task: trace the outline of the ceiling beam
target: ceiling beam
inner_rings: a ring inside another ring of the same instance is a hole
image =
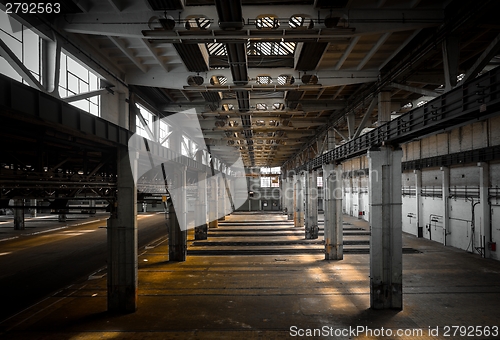
[[[365,127],[368,120],[370,118],[373,111],[377,103],[377,98],[378,97],[374,96],[371,101],[368,108],[363,117],[353,137],[353,139],[355,139],[360,136],[361,132]]]
[[[349,138],[343,133],[338,130],[339,129],[334,128],[333,129],[343,140],[347,142],[348,140],[349,142]]]
[[[465,74],[464,78],[462,79],[458,85],[464,84],[467,80],[475,78],[479,73],[490,61],[495,55],[497,55],[500,50],[500,34],[495,37],[495,38],[484,51],[479,57],[473,65],[469,68]]]
[[[114,43],[134,64],[144,73],[147,73],[147,68],[133,55],[131,50],[126,47],[125,44],[116,37],[110,36],[108,36],[108,39]]]
[[[394,51],[379,67],[379,71],[380,70],[385,66],[386,66],[388,62],[392,60],[396,55],[414,39],[417,34],[421,32],[422,29],[417,29],[396,49]]]
[[[343,85],[339,87],[339,88],[335,93],[332,98],[332,100],[335,100],[344,89],[346,85]]]
[[[386,41],[390,36],[392,34],[391,32],[387,32],[382,35],[377,42],[367,54],[359,64],[356,69],[359,70],[363,69],[363,68],[366,64],[378,50]]]
[[[246,85],[234,85],[230,69],[212,70],[198,74],[204,78],[204,83],[200,86],[187,86],[187,77],[191,75],[196,75],[196,72],[190,72],[184,69],[178,71],[172,70],[159,77],[158,70],[152,68],[145,72],[130,70],[127,74],[127,82],[130,84],[175,89],[181,89],[197,91],[232,91],[235,89],[254,91],[279,91],[307,89],[311,89],[332,86],[337,86],[369,82],[378,80],[379,73],[379,69],[367,69],[359,71],[353,70],[345,70],[335,71],[325,70],[315,71],[314,73],[318,78],[318,84],[314,85],[302,84],[300,80],[303,73],[289,68],[250,68],[247,70],[249,79],[253,79]],[[210,79],[214,76],[225,76],[229,81],[223,86],[214,86],[210,85]],[[295,83],[291,85],[279,85],[278,77],[282,75],[294,76]],[[271,77],[272,81],[271,85],[259,85],[255,79],[260,75],[267,75]]]
[[[88,13],[91,9],[91,5],[89,0],[73,0],[73,1],[77,7],[85,13]]]
[[[168,73],[170,70],[166,67],[164,63],[158,55],[154,48],[151,44],[147,39],[141,39],[141,40],[143,44],[157,62],[163,69],[164,71]]]
[[[198,16],[203,15],[213,20],[209,28],[205,30],[208,34],[194,34],[188,30],[183,25],[179,25],[172,31],[153,29],[148,25],[152,17],[157,17],[163,14],[157,11],[134,11],[106,13],[89,11],[89,13],[69,14],[62,18],[58,19],[57,25],[68,32],[86,34],[158,39],[168,42],[198,43],[202,41],[214,41],[214,36],[217,41],[226,42],[245,41],[249,39],[272,39],[269,35],[256,28],[254,24],[248,23],[264,12],[262,6],[244,6],[245,26],[243,30],[230,34],[221,35],[215,32],[222,31],[218,24],[218,17],[214,6],[187,6],[182,12],[168,11],[171,15],[182,20],[191,15]],[[322,24],[302,34],[283,22],[279,30],[283,35],[274,39],[289,38],[295,41],[335,41],[341,38],[389,32],[405,31],[420,28],[436,26],[442,23],[444,16],[444,10],[428,9],[409,9],[405,10],[381,8],[371,9],[346,9],[338,10],[335,14],[341,17],[349,18],[350,28],[342,28],[332,31],[323,31]],[[291,6],[287,5],[279,6],[272,6],[284,21],[288,22],[288,18],[299,13],[313,17],[324,17],[330,13],[329,9],[317,11],[310,6]],[[161,28],[160,23],[156,22],[156,27]]]
[[[121,12],[123,9],[123,4],[119,2],[121,1],[119,0],[108,0],[109,4],[118,12]]]
[[[390,85],[391,87],[406,91],[415,93],[427,96],[437,97],[441,95],[440,93],[433,91],[411,86],[399,84],[397,83],[391,82]]]
[[[354,36],[349,45],[337,63],[335,67],[335,70],[339,70],[352,51],[353,49],[356,45],[360,38],[360,36],[356,36],[355,38]]]

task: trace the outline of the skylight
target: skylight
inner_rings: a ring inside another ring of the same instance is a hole
[[[260,16],[256,19],[255,24],[258,29],[275,29],[279,27],[280,25],[279,20],[277,17],[273,16]]]
[[[221,43],[213,42],[215,43],[208,43],[206,44],[209,54],[213,56],[226,56],[227,54],[227,52],[225,44]]]
[[[272,83],[272,78],[270,76],[264,75],[262,76],[257,76],[257,83],[263,85],[267,85]]]
[[[295,49],[296,43],[294,42],[286,42],[282,41],[278,42],[268,42],[252,41],[247,42],[247,54],[250,55],[275,56],[280,56],[293,55]]]
[[[289,56],[293,55],[295,50],[296,44],[295,42],[287,42],[283,41],[275,42],[249,41],[247,44],[247,55],[252,56]],[[217,42],[213,42],[211,43],[207,43],[206,46],[210,56],[227,56],[227,50],[225,44]]]

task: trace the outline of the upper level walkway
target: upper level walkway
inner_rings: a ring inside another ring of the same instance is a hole
[[[370,333],[382,339],[443,339],[448,326],[450,338],[459,339],[462,331],[478,333],[488,328],[455,328],[451,326],[489,326],[490,338],[499,338],[500,314],[496,311],[500,295],[500,263],[409,235],[403,234],[403,279],[404,307],[402,311],[371,310],[369,288],[368,223],[344,215],[344,239],[346,250],[343,261],[325,261],[321,246],[322,234],[318,240],[303,240],[303,230],[296,230],[286,217],[276,214],[259,215],[239,214],[230,216],[215,229],[210,229],[208,241],[194,241],[191,232],[188,241],[188,257],[186,262],[168,262],[168,241],[146,249],[139,254],[139,307],[136,313],[124,315],[109,314],[106,310],[106,276],[96,275],[90,280],[72,285],[32,307],[0,324],[2,339],[278,339],[297,337],[308,330],[320,329],[326,336],[317,338],[343,339],[370,338]],[[359,334],[349,333],[349,328],[360,330]],[[438,326],[438,334],[429,334],[429,327],[434,332]]]

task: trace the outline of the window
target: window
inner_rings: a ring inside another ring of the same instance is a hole
[[[273,168],[266,167],[262,167],[264,168],[260,168],[261,175],[262,174],[281,174],[281,168],[279,167],[271,167]]]
[[[319,176],[321,177],[317,177],[317,186],[319,187],[323,187],[323,177]]]
[[[41,60],[41,38],[34,32],[11,17],[8,16],[4,11],[0,10],[0,38],[32,74],[36,80],[41,81],[41,68],[40,64]],[[6,60],[0,57],[0,67],[1,73],[11,78],[21,82],[26,83],[22,78]]]
[[[289,75],[280,75],[279,77],[278,75],[277,81],[279,85],[290,85],[294,83],[295,79],[293,76]]]
[[[92,91],[100,89],[100,78],[85,67],[80,64],[76,60],[62,52],[61,51],[59,89],[59,93],[62,98]],[[69,103],[96,116],[100,116],[100,111],[99,106],[100,96],[95,96]]]
[[[271,186],[271,177],[266,176],[262,176],[261,175],[260,180],[261,187],[266,188],[272,187]]]
[[[256,18],[255,24],[258,29],[277,29],[280,25],[279,18],[273,15],[261,15]]]
[[[171,130],[170,126],[164,122],[165,121],[160,120],[160,144],[168,148],[170,145],[170,140],[167,138],[166,137]]]
[[[151,139],[147,132],[146,125],[152,131],[153,114],[141,105],[137,104],[138,107],[141,114],[144,119],[146,126],[144,126],[140,119],[137,116],[136,123],[136,134],[148,139]]]
[[[257,76],[257,83],[261,85],[267,85],[272,83],[272,78],[270,76],[266,75],[259,75],[261,76]]]
[[[249,41],[247,44],[247,54],[251,56],[292,56],[295,50],[296,44],[295,42],[289,42],[281,41],[277,42],[273,41]]]

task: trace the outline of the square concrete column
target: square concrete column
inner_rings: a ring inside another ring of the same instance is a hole
[[[369,165],[370,215],[371,236],[370,243],[370,286],[371,308],[376,309],[402,309],[402,207],[401,168],[402,150],[389,147],[382,147],[378,149],[368,150]]]
[[[294,212],[294,199],[293,178],[289,177],[288,176],[285,180],[286,184],[286,188],[283,193],[282,193],[285,198],[285,205],[287,212],[287,220],[293,220]]]
[[[218,176],[217,190],[218,208],[218,213],[217,213],[219,222],[220,221],[224,221],[225,220],[226,210],[226,191],[225,193],[226,188],[223,177],[222,176]]]
[[[283,173],[280,178],[280,190],[281,194],[280,196],[282,209],[284,214],[287,213],[287,198],[285,194],[287,190],[288,186],[288,182],[287,179]]]
[[[442,215],[443,221],[443,245],[447,245],[447,236],[449,233],[450,228],[449,211],[449,207],[450,185],[450,167],[441,167],[442,175],[442,201],[443,207],[442,205],[443,217]]]
[[[137,235],[137,191],[132,172],[132,166],[137,168],[137,156],[133,153],[129,154],[127,147],[118,147],[118,168],[117,185],[118,193],[116,207],[107,223],[108,267],[107,283],[108,295],[108,310],[125,313],[134,312],[137,307],[138,272]]]
[[[208,206],[209,228],[218,228],[218,182],[216,176],[210,176],[208,179],[208,183],[209,187],[207,193]]]
[[[207,209],[207,176],[206,172],[198,172],[197,195],[196,205],[195,212],[195,240],[206,240],[208,236]]]
[[[491,209],[489,199],[490,175],[490,169],[489,164],[485,162],[482,162],[477,164],[480,168],[480,186],[479,190],[480,200],[480,212],[479,210],[481,225],[481,233],[485,239],[480,241],[485,248],[484,258],[491,258],[491,251],[488,246],[488,243],[492,241]]]
[[[25,229],[24,208],[24,200],[22,199],[15,199],[14,202],[14,206],[15,204],[16,208],[14,208],[14,230],[23,230]]]
[[[30,217],[37,217],[37,207],[36,209],[37,203],[37,199],[30,199],[30,205],[33,207],[30,210]]]
[[[416,197],[416,222],[417,227],[416,234],[417,237],[423,237],[423,228],[425,223],[423,222],[422,213],[422,197],[421,193],[422,189],[422,171],[420,170],[414,170],[416,187],[415,185]]]
[[[317,239],[319,231],[318,224],[318,201],[317,178],[316,171],[305,172],[306,189],[305,192],[305,202],[306,206],[305,211],[305,239]]]
[[[343,226],[342,203],[342,186],[341,167],[333,164],[323,164],[323,171],[324,213],[324,229],[325,251],[325,260],[343,260]]]
[[[177,188],[169,193],[173,196],[174,207],[173,208],[174,212],[172,215],[172,208],[169,209],[169,257],[169,261],[176,261],[181,262],[186,260],[187,252],[187,199],[186,194],[187,188],[186,177],[187,168],[184,166],[176,166],[173,170],[173,180],[172,187]]]
[[[295,175],[293,176],[294,180],[294,209],[293,207],[294,215],[294,227],[303,227],[304,225],[303,211],[304,207],[303,199],[302,194],[302,184],[303,180],[301,180],[301,176],[299,175]]]
[[[379,126],[388,122],[391,121],[391,92],[386,91],[384,92],[380,92],[378,95],[378,122]]]
[[[328,143],[328,151],[335,149],[336,145],[335,130],[332,128],[330,128],[327,133]]]

